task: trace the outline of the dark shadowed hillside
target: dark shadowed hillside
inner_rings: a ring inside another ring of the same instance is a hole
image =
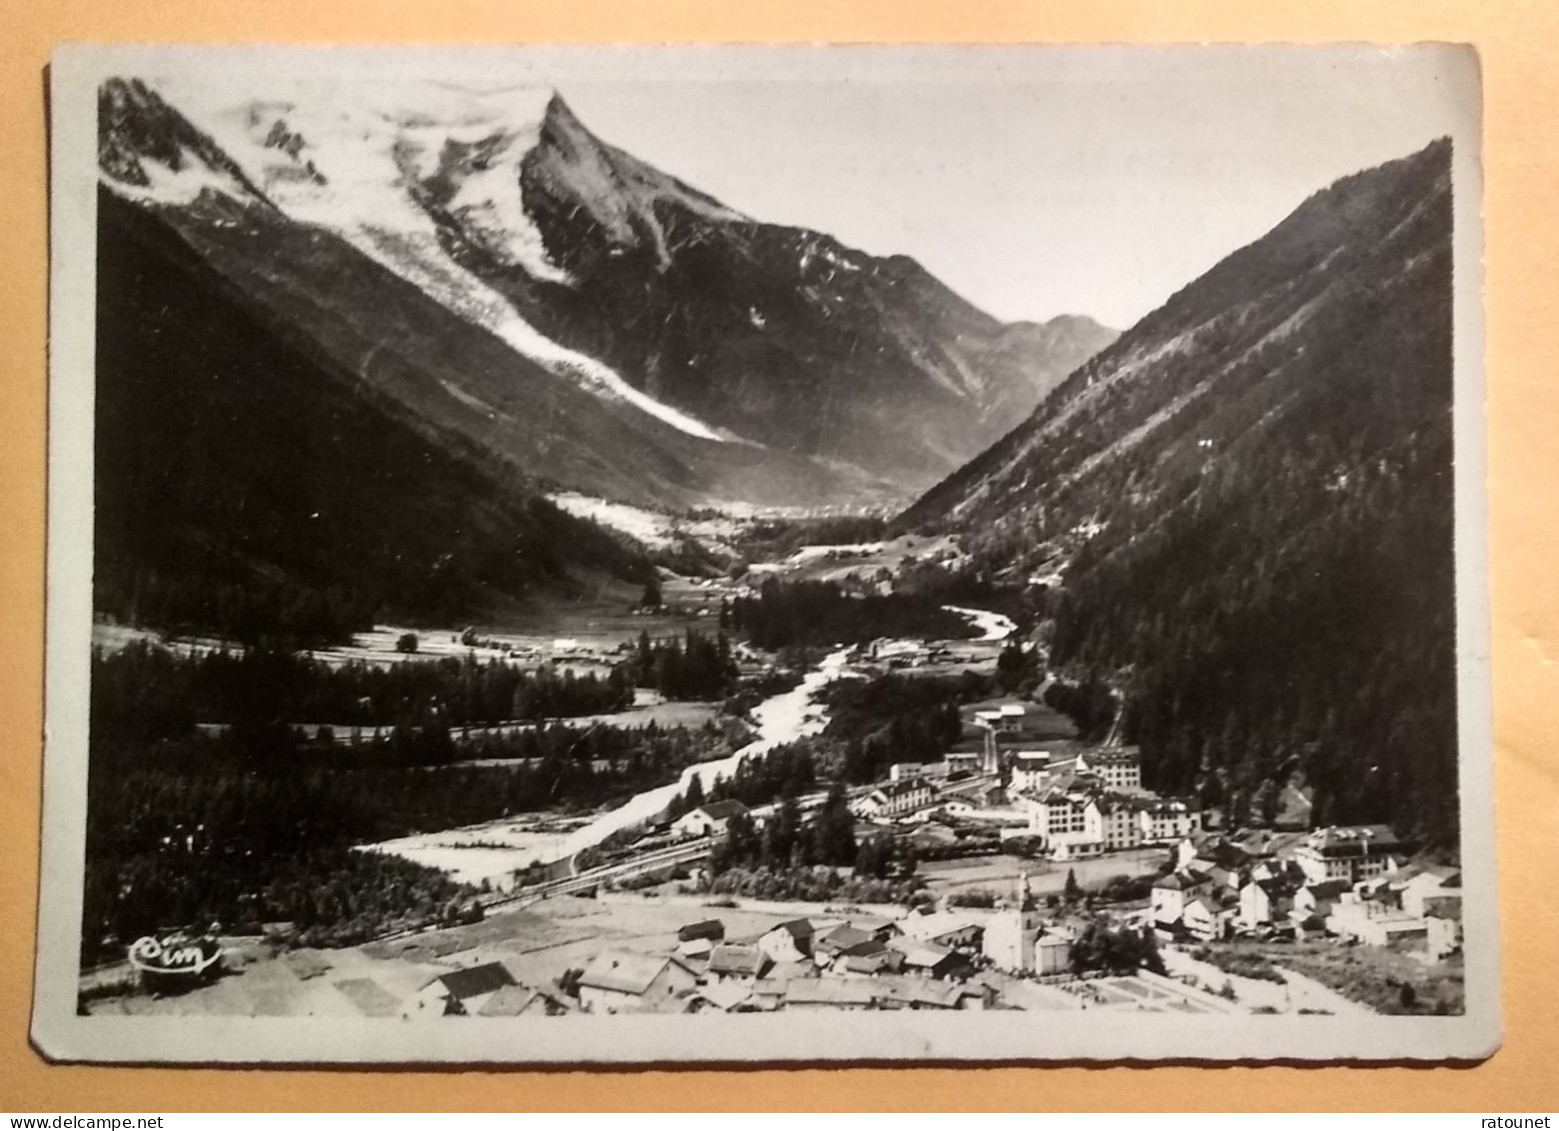
[[[1452,447],[1451,151],[1443,140],[1412,156],[1347,178],[1312,197],[1267,236],[1225,259],[1072,375],[1022,426],[925,496],[901,522],[963,529],[982,569],[1059,586],[1047,599],[1055,664],[1115,682],[1124,696],[1123,737],[1142,742],[1147,783],[1171,791],[1195,789],[1239,815],[1272,816],[1282,784],[1295,779],[1315,788],[1315,823],[1384,820],[1430,841],[1452,840],[1457,826]]]
[[[100,612],[160,625],[227,631],[239,636],[285,633],[313,640],[336,637],[383,611],[414,618],[446,618],[540,588],[570,588],[576,578],[604,571],[626,579],[641,578],[646,564],[591,525],[574,520],[528,492],[513,470],[457,436],[432,437],[404,422],[402,408],[341,370],[306,338],[301,340],[206,266],[164,222],[104,191],[99,202],[95,604]]]

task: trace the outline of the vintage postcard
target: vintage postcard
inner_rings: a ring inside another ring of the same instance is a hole
[[[1298,46],[323,48],[65,47],[52,65],[52,335],[45,830],[34,1043],[55,1059],[129,1062],[642,1063],[1476,1058],[1499,1045],[1483,494],[1479,73],[1470,47]]]

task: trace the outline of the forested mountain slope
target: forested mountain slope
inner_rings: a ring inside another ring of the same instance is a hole
[[[1297,778],[1315,789],[1315,823],[1387,820],[1428,842],[1451,841],[1457,828],[1455,637],[1453,575],[1451,149],[1444,139],[1409,157],[1348,177],[1311,197],[1268,235],[1223,260],[1072,375],[1021,426],[921,499],[900,522],[961,528],[981,568],[1059,586],[1049,594],[1054,663],[1113,682],[1124,692],[1123,737],[1142,743],[1146,784],[1174,792],[1197,789],[1236,816],[1272,816],[1282,784]]]
[[[592,525],[567,516],[530,492],[513,468],[465,440],[410,425],[397,401],[377,394],[214,272],[160,219],[103,191],[99,203],[95,607],[101,613],[162,626],[214,631],[242,638],[336,639],[382,615],[435,619],[459,617],[499,600],[543,590],[566,591],[600,574],[643,580],[649,564]]]

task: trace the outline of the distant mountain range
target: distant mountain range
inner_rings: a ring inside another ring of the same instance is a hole
[[[1197,790],[1238,817],[1272,815],[1285,782],[1302,781],[1315,789],[1315,822],[1392,819],[1402,833],[1443,841],[1457,828],[1452,438],[1452,203],[1450,142],[1441,140],[1410,157],[1349,177],[1313,195],[1272,231],[1192,282],[1069,377],[1019,427],[925,495],[900,520],[901,525],[961,529],[978,569],[1046,587],[1053,660],[1077,678],[1110,682],[1124,699],[1123,737],[1142,743],[1147,782],[1169,791]]]
[[[255,325],[290,339],[357,380],[384,410],[435,445],[468,444],[509,466],[525,482],[651,505],[753,504],[844,505],[907,499],[971,458],[1023,418],[1064,376],[1115,336],[1086,317],[1004,325],[960,298],[909,258],[871,258],[822,233],[759,223],[594,136],[549,88],[477,94],[440,84],[283,84],[239,98],[209,85],[124,78],[101,88],[99,169],[107,191],[173,231]],[[111,360],[121,347],[109,339],[99,347]]]

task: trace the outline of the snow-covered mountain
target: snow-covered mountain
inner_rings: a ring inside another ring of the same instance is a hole
[[[1114,336],[1087,320],[1069,320],[1066,334],[1002,325],[962,300],[909,259],[868,257],[820,233],[761,224],[594,137],[550,88],[475,93],[444,84],[278,80],[273,90],[246,91],[187,77],[110,80],[100,91],[100,170],[107,190],[170,224],[200,257],[288,327],[397,402],[427,429],[452,430],[494,451],[528,475],[599,494],[649,501],[851,502],[906,495],[945,474],[1019,421],[1049,387]]]

